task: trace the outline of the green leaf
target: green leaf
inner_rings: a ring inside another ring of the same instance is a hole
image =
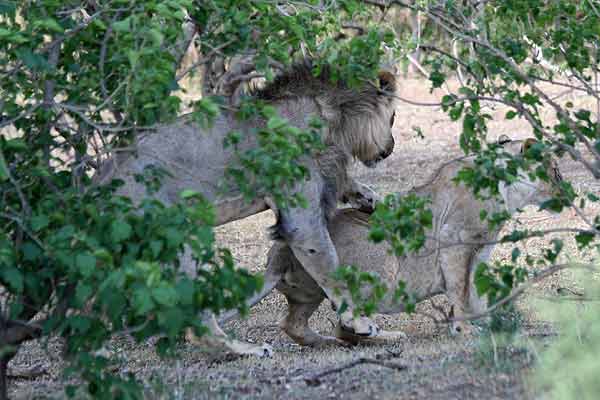
[[[111,225],[111,239],[116,243],[122,242],[130,237],[132,233],[132,228],[127,222],[116,220]]]
[[[135,68],[140,57],[140,53],[136,51],[132,50],[131,50],[127,52],[127,56],[129,61],[132,68]],[[151,107],[150,103],[146,103],[143,107],[149,108]]]
[[[157,317],[159,324],[166,328],[167,333],[169,337],[174,337],[179,334],[182,328],[184,323],[184,319],[181,311],[176,309],[167,309],[166,311],[158,313]]]
[[[588,246],[594,240],[595,236],[593,233],[589,232],[579,232],[575,237],[575,239],[577,243],[580,250]]]
[[[37,215],[31,218],[31,229],[35,232],[37,232],[44,228],[48,226],[49,222],[49,218],[45,215],[41,214],[43,215]]]
[[[157,258],[162,250],[163,246],[163,241],[161,240],[152,240],[149,245],[152,252],[154,258]]]
[[[581,109],[574,113],[574,115],[575,117],[580,120],[586,121],[590,121],[591,113],[589,110],[583,109]]]
[[[558,199],[554,198],[549,200],[548,200],[540,204],[539,209],[543,210],[547,209],[558,213],[562,211],[564,207],[562,202]]]
[[[8,179],[9,175],[9,171],[8,166],[7,166],[5,161],[4,156],[0,155],[0,181],[4,181]]]
[[[446,77],[445,74],[442,73],[438,71],[432,71],[430,74],[429,79],[432,83],[432,87],[435,88],[440,88],[445,81]]]
[[[488,266],[484,263],[480,263],[477,267],[475,275],[475,284],[477,291],[478,296],[482,296],[490,290],[492,286],[492,282],[490,278],[487,274],[488,270]]]
[[[93,292],[92,286],[88,284],[81,282],[80,281],[77,285],[75,292],[75,298],[76,306],[78,307],[82,307],[87,301],[91,296]]]
[[[168,228],[165,232],[165,237],[167,241],[168,246],[171,247],[176,247],[180,245],[184,240],[185,236],[179,230],[172,228]]]
[[[130,17],[128,17],[121,21],[117,21],[112,24],[112,26],[115,32],[123,33],[126,32],[130,31],[131,27],[130,21]]]
[[[35,244],[31,242],[26,242],[23,246],[22,248],[23,256],[26,261],[35,261],[42,253],[41,249]]]
[[[76,255],[75,262],[76,265],[79,269],[79,273],[86,278],[92,276],[96,268],[96,258],[92,254],[85,252],[87,253],[81,253]]]
[[[136,315],[143,315],[151,311],[154,307],[154,302],[152,298],[151,292],[145,287],[140,287],[133,292],[133,306],[135,310]]]
[[[48,29],[57,33],[61,33],[64,31],[61,25],[55,20],[51,18],[45,21],[45,23]]]
[[[148,33],[155,46],[160,47],[162,44],[164,40],[164,36],[161,32],[156,29],[149,29]]]
[[[180,195],[181,198],[183,199],[187,199],[201,196],[201,193],[197,192],[199,191],[192,190],[186,189],[188,190],[183,190]]]
[[[513,263],[517,260],[521,253],[520,249],[518,247],[514,247],[511,254],[511,259]]]
[[[17,293],[22,293],[24,286],[24,279],[22,273],[16,268],[12,266],[3,266],[0,270],[0,276],[3,282],[5,282]]]
[[[171,307],[175,305],[178,299],[178,294],[174,287],[164,284],[158,287],[157,287],[152,290],[152,296],[155,301],[159,304],[164,306]]]
[[[194,287],[194,283],[190,279],[184,278],[177,283],[177,289],[176,289],[180,299],[182,305],[192,305],[194,301],[194,294],[195,292]]]
[[[374,227],[370,230],[369,235],[369,239],[375,243],[379,243],[385,239],[385,232],[383,228],[378,227]]]
[[[5,149],[14,151],[19,152],[23,152],[28,150],[28,148],[27,144],[23,139],[19,138],[13,138],[15,139],[8,140],[5,142],[4,147]]]

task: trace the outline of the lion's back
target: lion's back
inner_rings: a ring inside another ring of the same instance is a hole
[[[210,127],[204,127],[193,121],[182,120],[159,129],[142,137],[136,145],[136,154],[121,160],[115,169],[113,177],[124,180],[125,184],[119,192],[137,200],[146,196],[146,187],[136,179],[136,175],[149,176],[149,174],[157,174],[162,177],[163,186],[153,196],[166,203],[175,202],[182,191],[188,189],[200,192],[210,200],[215,200],[227,166],[231,164],[234,154],[231,148],[224,148],[223,144],[227,135],[238,128],[237,124],[232,118],[222,115],[217,117]],[[253,135],[243,135],[241,147],[248,147]]]

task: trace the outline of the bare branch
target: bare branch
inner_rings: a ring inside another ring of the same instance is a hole
[[[491,312],[504,305],[512,301],[522,294],[536,283],[541,281],[554,274],[562,270],[569,269],[584,269],[593,272],[598,272],[598,267],[591,264],[573,263],[567,264],[555,264],[538,273],[516,289],[508,296],[490,306],[484,311],[480,313],[464,316],[466,317],[454,318],[450,319],[448,322],[462,321],[467,320],[476,320],[490,315]]]
[[[23,118],[27,117],[36,111],[36,110],[43,104],[39,103],[33,105],[20,114],[14,117],[14,118],[2,120],[0,122],[0,129],[13,124],[15,122]]]
[[[364,357],[359,358],[336,367],[325,369],[316,373],[303,375],[293,378],[293,380],[304,380],[308,385],[317,386],[321,384],[321,379],[329,375],[335,374],[354,367],[360,365],[368,364],[375,365],[400,371],[406,370],[408,368],[406,365],[389,361],[390,359],[397,358],[399,354],[390,352],[378,355],[374,358]]]
[[[43,325],[43,321],[32,322],[28,323],[12,320],[3,320],[2,324],[4,328],[0,333],[0,347],[7,345],[11,345],[13,346],[18,345],[26,341],[40,337],[43,331],[42,327]]]
[[[179,81],[189,74],[189,73],[197,68],[202,65],[206,64],[211,61],[213,57],[217,54],[219,54],[221,50],[232,44],[235,41],[232,39],[214,48],[206,55],[195,62],[190,66],[176,76],[176,81]]]

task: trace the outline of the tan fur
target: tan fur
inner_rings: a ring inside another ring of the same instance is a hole
[[[487,261],[493,246],[476,244],[496,240],[501,227],[490,232],[486,222],[480,220],[480,210],[485,209],[489,214],[507,209],[512,212],[529,204],[537,204],[551,197],[552,185],[538,180],[532,182],[523,174],[518,181],[501,190],[503,201],[495,200],[477,201],[469,188],[462,185],[457,186],[451,181],[460,169],[473,163],[473,158],[463,158],[445,164],[428,183],[410,191],[416,194],[431,199],[430,207],[433,213],[433,227],[423,248],[416,254],[399,257],[392,256],[390,245],[375,245],[367,239],[369,228],[366,222],[368,215],[355,210],[340,210],[329,223],[330,235],[337,249],[341,264],[353,265],[378,276],[388,289],[387,295],[377,311],[381,313],[397,313],[403,311],[403,305],[394,300],[394,292],[400,281],[406,282],[406,292],[413,295],[420,301],[437,294],[446,293],[453,308],[454,315],[458,320],[468,313],[477,313],[486,309],[486,301],[477,295],[473,280],[475,268],[479,263]],[[267,273],[270,287],[274,284],[286,297],[290,305],[289,314],[282,322],[282,327],[297,343],[313,345],[331,343],[333,338],[321,337],[310,329],[307,321],[311,314],[325,297],[325,293],[306,272],[285,244],[277,244],[269,251]],[[450,326],[453,333],[464,331],[469,327],[464,321],[457,321]],[[506,151],[514,153],[521,150],[521,142],[510,142],[503,146]],[[340,339],[356,341],[362,338],[340,330],[338,334]],[[379,332],[379,338],[402,337],[401,333]]]
[[[306,270],[330,296],[337,305],[341,304],[341,298],[336,298],[333,291],[337,284],[328,278],[338,265],[338,258],[325,223],[334,210],[338,199],[343,197],[359,206],[371,207],[378,197],[371,189],[347,177],[347,167],[354,157],[370,165],[389,155],[394,145],[390,123],[394,110],[394,100],[373,85],[366,84],[359,88],[349,88],[342,82],[330,83],[328,69],[324,68],[322,76],[315,77],[308,61],[295,66],[262,89],[255,91],[251,94],[269,103],[294,126],[307,128],[312,117],[322,117],[326,123],[323,139],[327,147],[316,159],[307,157],[302,160],[310,173],[310,179],[297,185],[293,192],[301,192],[309,207],[277,210],[278,222],[275,231],[291,248]],[[263,120],[238,121],[233,114],[226,113],[216,118],[211,128],[203,129],[189,119],[183,118],[175,124],[162,127],[140,139],[136,147],[136,154],[112,159],[107,162],[98,178],[99,182],[106,182],[113,178],[123,179],[125,183],[119,193],[138,201],[146,196],[145,186],[135,181],[135,175],[143,173],[145,168],[152,165],[166,170],[170,175],[163,180],[160,190],[154,196],[167,205],[177,201],[182,190],[191,189],[201,193],[216,204],[219,224],[245,217],[274,206],[267,195],[247,204],[236,190],[223,191],[221,187],[227,165],[235,164],[236,158],[232,149],[223,149],[223,141],[229,132],[236,131],[245,134],[237,147],[241,153],[256,146],[256,139],[252,131],[264,125]],[[220,343],[236,352],[262,355],[270,350],[265,346],[238,346],[221,334],[212,315],[208,321]],[[355,320],[347,313],[342,322],[346,327],[359,333],[373,331],[373,324],[369,321]],[[396,86],[392,76],[383,75],[379,84],[383,91],[391,91]],[[196,267],[188,251],[183,257],[181,264],[188,273],[194,274]]]

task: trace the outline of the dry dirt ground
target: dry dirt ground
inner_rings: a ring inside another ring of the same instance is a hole
[[[246,320],[227,323],[225,330],[240,339],[256,342],[270,342],[274,349],[273,358],[215,357],[205,350],[186,344],[181,345],[179,359],[159,360],[150,343],[137,344],[127,337],[116,338],[108,345],[117,361],[116,368],[122,373],[133,373],[147,383],[147,398],[201,399],[260,398],[310,399],[333,398],[356,399],[370,398],[377,399],[516,399],[538,397],[530,379],[536,356],[552,339],[555,333],[550,323],[539,319],[529,305],[535,296],[554,295],[559,287],[569,285],[569,273],[563,273],[538,285],[519,301],[518,306],[524,318],[521,340],[525,345],[515,346],[500,358],[483,352],[478,335],[456,338],[449,336],[446,329],[420,314],[409,315],[377,316],[377,322],[389,329],[400,329],[407,333],[407,339],[386,345],[317,349],[299,347],[278,330],[277,323],[284,315],[286,307],[283,297],[275,292],[253,309]],[[414,106],[401,102],[397,114],[395,132],[397,146],[394,154],[374,169],[356,166],[352,172],[359,180],[369,183],[382,193],[405,190],[424,181],[440,163],[461,154],[457,142],[460,125],[451,121],[438,107]],[[61,366],[57,340],[33,342],[24,346],[10,366],[13,376],[33,371],[34,377],[13,377],[10,381],[10,393],[12,398],[62,397],[61,389],[66,382],[60,376]],[[218,228],[221,245],[230,247],[240,265],[254,271],[263,270],[270,243],[265,230],[274,221],[269,212]],[[565,212],[556,218],[528,207],[516,223],[532,228],[572,226],[580,223],[573,213]],[[307,382],[304,378],[315,372],[322,371],[362,357],[382,357],[405,368],[399,369],[363,364],[323,377],[317,382]],[[504,121],[505,108],[490,110],[496,120],[490,127],[490,137],[506,134],[514,138],[525,137],[530,130],[521,120]],[[442,92],[429,93],[427,81],[406,79],[401,90],[402,96],[413,100],[434,101],[442,96]],[[574,180],[577,190],[597,189],[598,183],[590,179],[574,162],[565,161],[560,163],[563,175]],[[330,332],[335,315],[325,302],[310,322],[319,332]],[[533,254],[543,246],[543,241],[530,239],[522,247]],[[495,250],[494,259],[509,258],[511,247]],[[573,242],[567,242],[567,252],[580,257]],[[428,302],[417,307],[421,311],[434,312]],[[420,139],[411,128],[419,126],[425,137]],[[586,100],[565,96],[559,100],[579,102]],[[443,306],[444,297],[435,300]]]

